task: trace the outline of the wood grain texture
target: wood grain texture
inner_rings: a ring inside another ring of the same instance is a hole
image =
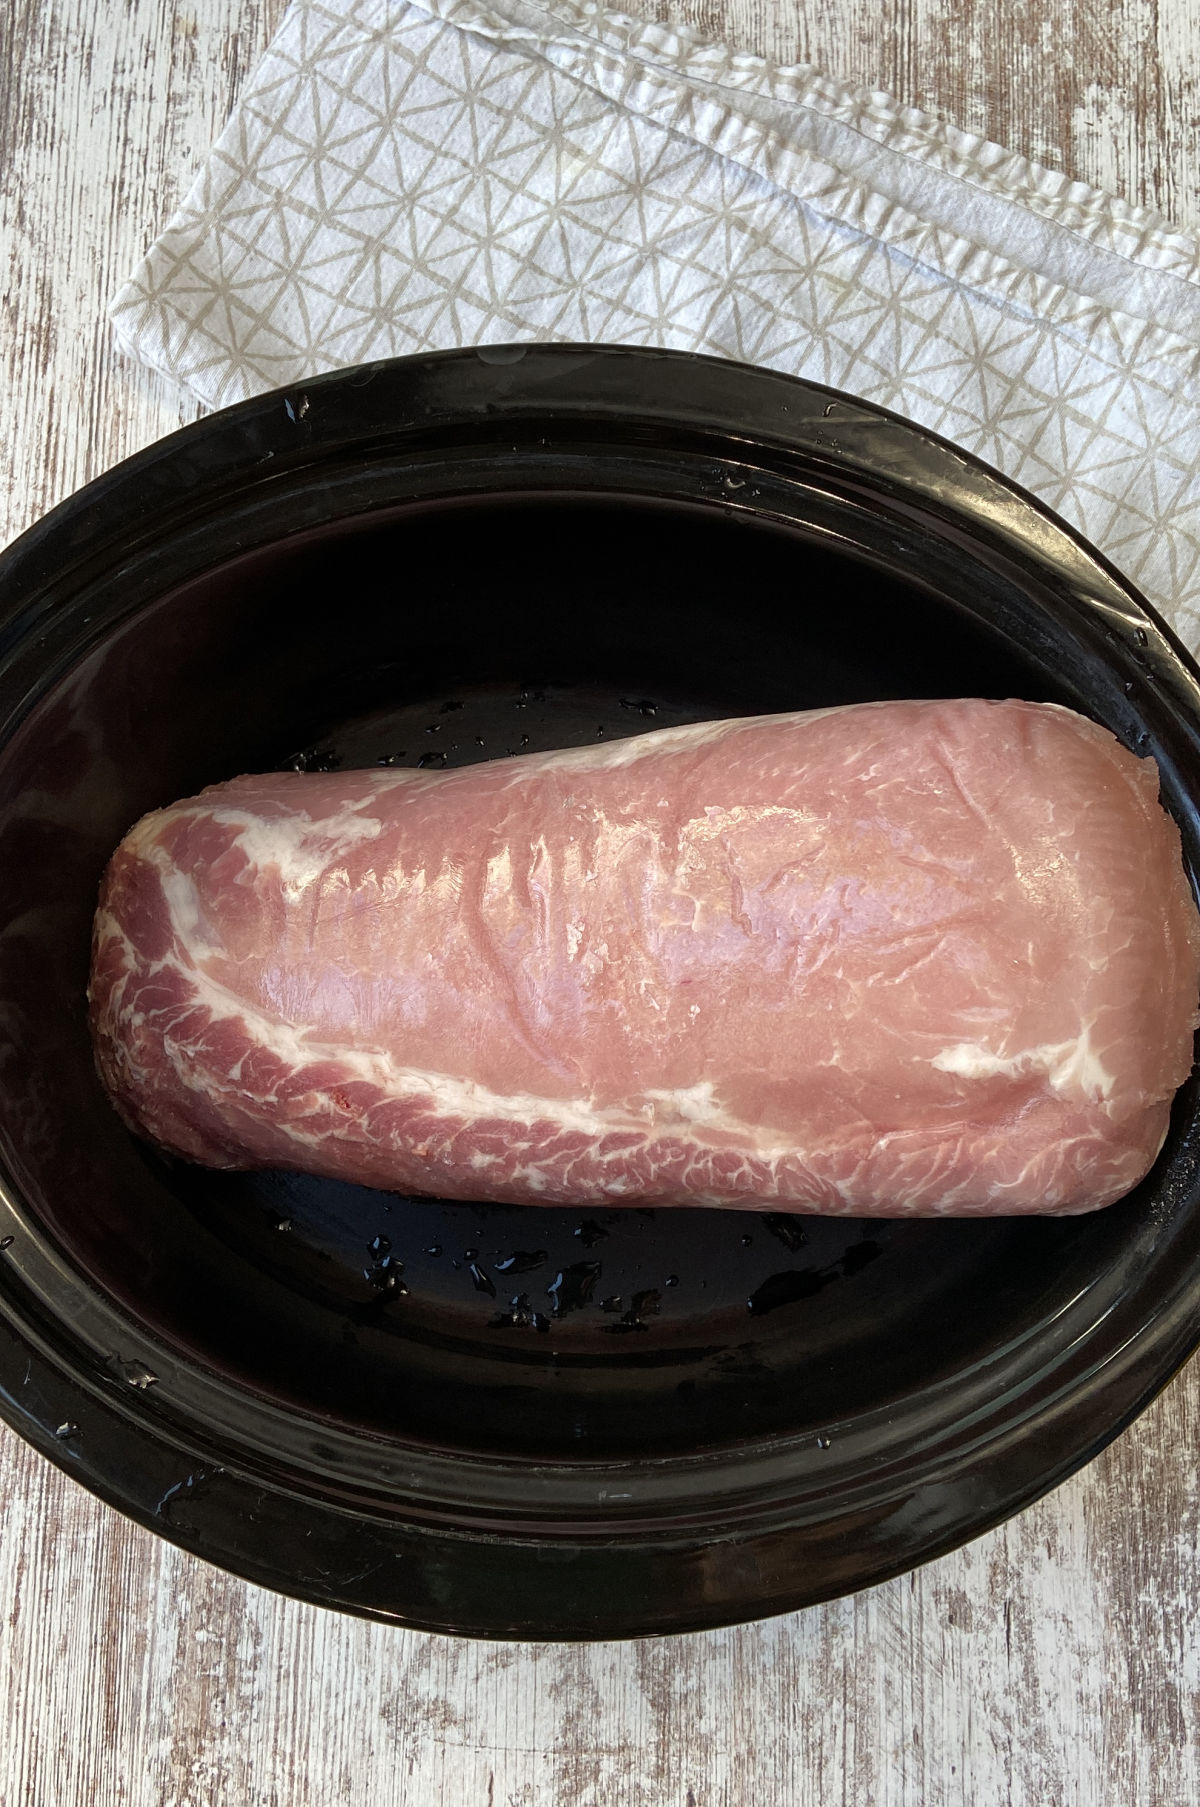
[[[686,1638],[577,1648],[470,1644],[372,1626],[282,1600],[219,1573],[125,1522],[0,1430],[0,1807],[384,1807],[984,1807],[1184,1807],[1200,1798],[1200,1372],[1194,1364],[1117,1444],[1056,1494],[964,1551],[863,1596],[765,1624]],[[0,10],[0,247],[4,260],[0,539],[8,538],[89,477],[193,415],[168,385],[112,354],[102,308],[197,168],[247,69],[281,14],[280,0],[130,0],[120,8],[57,0]],[[829,0],[668,0],[660,11],[779,58],[809,60],[1161,210],[1185,225],[1200,222],[1195,73],[1200,67],[1200,17],[1183,0]]]
[[[666,19],[677,19],[784,62],[810,62],[826,72],[871,88],[883,88],[910,105],[1190,226],[1200,221],[1200,13],[1185,0],[1079,0],[1067,7],[1054,0],[657,0],[631,9]]]

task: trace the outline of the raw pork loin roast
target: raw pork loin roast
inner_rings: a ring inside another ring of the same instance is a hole
[[[1172,1095],[1190,1069],[1200,981],[1200,924],[1151,759],[1135,758],[1106,730],[1058,705],[963,700],[872,704],[674,728],[615,743],[440,772],[381,770],[242,777],[145,817],[110,862],[96,922],[90,1006],[101,1074],[127,1123],[160,1146],[215,1168],[282,1167],[458,1200],[742,1206],[847,1214],[1082,1212],[1113,1202],[1147,1173],[1164,1138]]]

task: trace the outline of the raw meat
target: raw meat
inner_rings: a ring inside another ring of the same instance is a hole
[[[1190,1069],[1200,981],[1200,923],[1152,760],[1133,757],[1108,731],[1057,705],[962,700],[873,704],[675,728],[616,743],[441,772],[382,770],[242,777],[144,818],[110,861],[96,923],[90,1006],[101,1074],[128,1124],[163,1147],[214,1167],[286,1167],[446,1198],[521,1202],[698,1204],[883,1215],[1091,1211],[1122,1196],[1148,1171],[1164,1138],[1172,1095]]]

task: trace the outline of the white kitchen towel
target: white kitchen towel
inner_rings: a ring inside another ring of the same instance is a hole
[[[706,42],[680,27],[634,21],[581,0],[295,0],[191,192],[112,307],[121,345],[214,407],[339,366],[436,348],[533,339],[604,341],[683,348],[773,367],[845,389],[916,419],[986,459],[1062,512],[1142,588],[1195,648],[1200,642],[1200,241],[1158,218],[868,92]]]

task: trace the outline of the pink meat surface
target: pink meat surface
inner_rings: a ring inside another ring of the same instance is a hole
[[[90,1007],[101,1074],[126,1122],[159,1145],[216,1168],[285,1167],[444,1198],[521,1202],[698,1204],[873,1215],[1084,1212],[1117,1200],[1148,1171],[1164,1139],[1172,1095],[1190,1070],[1200,975],[1200,924],[1152,760],[1134,757],[1106,730],[1059,706],[960,700],[873,704],[664,730],[621,742],[434,773],[390,770],[242,777],[143,818],[112,856],[96,921]]]

